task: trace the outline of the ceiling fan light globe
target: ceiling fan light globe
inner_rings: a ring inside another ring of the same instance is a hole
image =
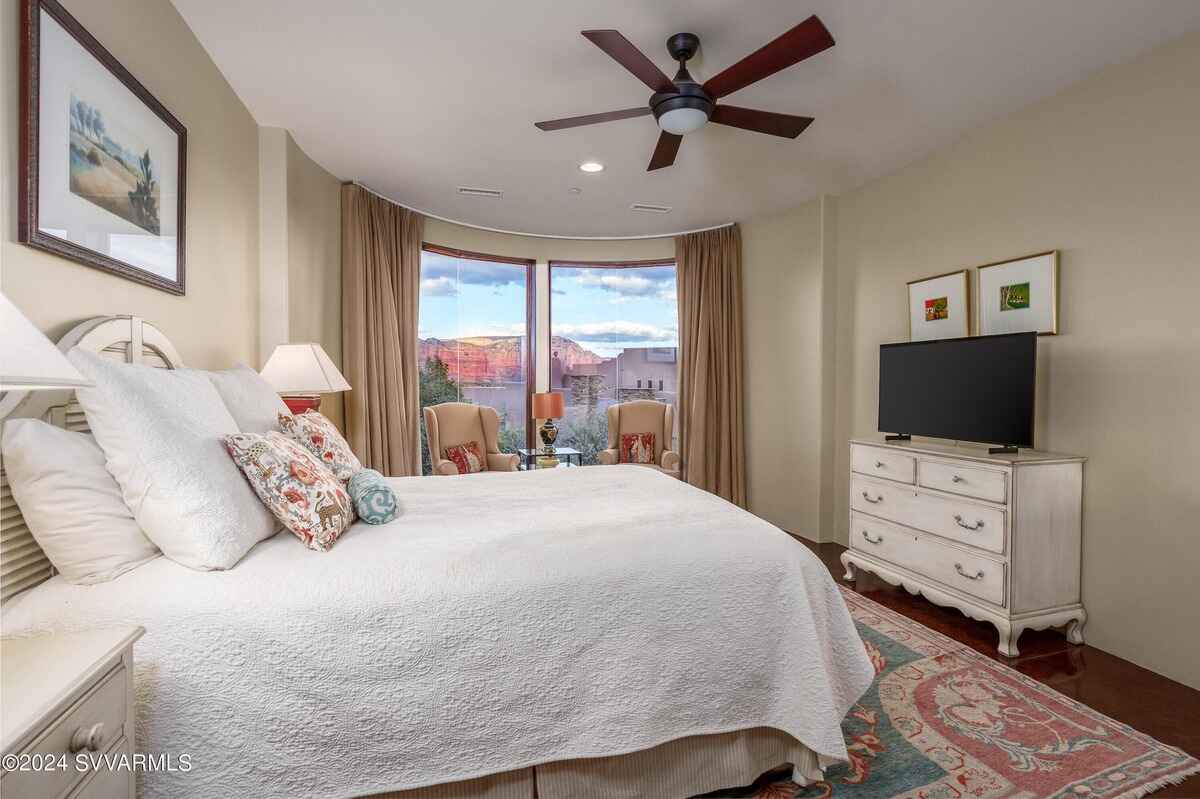
[[[661,114],[657,119],[660,129],[671,134],[681,135],[695,131],[704,126],[708,120],[708,115],[704,110],[697,108],[682,107],[669,110]]]

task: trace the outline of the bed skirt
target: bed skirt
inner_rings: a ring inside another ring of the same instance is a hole
[[[624,755],[555,762],[469,780],[416,789],[375,794],[363,799],[642,799],[646,797],[680,799],[720,789],[748,785],[764,773],[787,763],[792,766],[796,783],[804,784],[823,779],[818,756],[790,735],[772,728],[756,728],[739,732],[685,737],[645,750]]]

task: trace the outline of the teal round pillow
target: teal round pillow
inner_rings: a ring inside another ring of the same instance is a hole
[[[396,518],[399,512],[398,502],[394,492],[383,476],[377,471],[370,469],[363,469],[352,476],[348,484],[348,492],[354,504],[358,517],[369,524],[377,525],[386,523]]]

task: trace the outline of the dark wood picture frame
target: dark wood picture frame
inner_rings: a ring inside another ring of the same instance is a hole
[[[55,0],[21,0],[20,108],[18,211],[18,240],[32,247],[177,295],[185,295],[185,261],[186,171],[187,132],[183,124],[169,111],[105,48],[72,16]],[[171,280],[76,243],[45,233],[39,227],[39,163],[40,155],[39,122],[41,68],[40,37],[40,13],[44,9],[92,56],[178,136],[177,181],[176,279]]]

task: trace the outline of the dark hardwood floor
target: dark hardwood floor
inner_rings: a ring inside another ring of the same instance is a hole
[[[1176,746],[1200,758],[1200,692],[1094,647],[1070,645],[1059,631],[1025,631],[1018,643],[1021,654],[1016,659],[1000,655],[997,650],[997,632],[992,625],[967,618],[956,609],[940,607],[919,596],[915,596],[872,575],[857,570],[856,580],[846,581],[839,557],[846,547],[833,543],[820,544],[796,537],[820,557],[839,584],[846,585],[869,598],[954,639],[1098,711],[1170,745]],[[1197,799],[1200,795],[1200,777],[1193,777],[1180,785],[1167,787],[1153,794],[1154,799]]]

